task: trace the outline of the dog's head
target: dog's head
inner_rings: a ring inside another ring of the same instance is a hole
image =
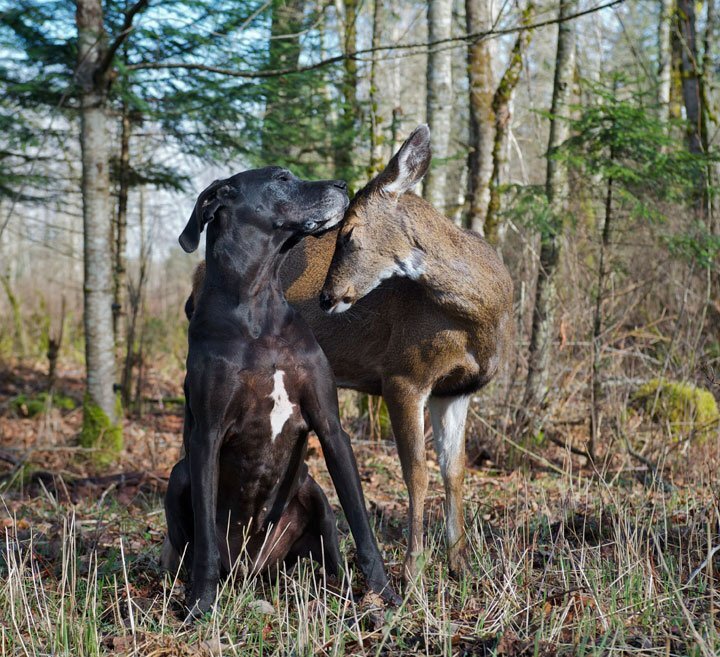
[[[215,181],[199,195],[191,216],[179,239],[181,247],[189,253],[197,249],[202,232],[209,223],[214,232],[232,235],[249,225],[264,234],[275,237],[283,249],[287,249],[306,235],[322,233],[339,223],[349,203],[346,182],[338,180],[310,181],[301,180],[285,169],[278,167],[266,167],[237,174],[227,179]]]

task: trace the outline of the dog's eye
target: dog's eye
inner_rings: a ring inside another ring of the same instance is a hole
[[[291,178],[290,174],[286,172],[283,172],[278,175],[277,179],[280,181],[285,182],[290,182]]]

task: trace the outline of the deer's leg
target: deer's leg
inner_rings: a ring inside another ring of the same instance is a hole
[[[457,396],[455,397],[429,397],[429,408],[432,424],[434,441],[445,489],[445,504],[446,538],[449,567],[452,574],[459,575],[466,569],[465,559],[466,537],[464,526],[463,483],[465,468],[465,425],[470,396]]]
[[[388,409],[401,463],[402,471],[409,495],[409,537],[403,576],[406,582],[412,581],[418,573],[417,559],[423,552],[424,532],[423,523],[424,507],[428,484],[424,437],[424,406],[425,396],[401,381],[393,380],[383,383],[383,393]]]

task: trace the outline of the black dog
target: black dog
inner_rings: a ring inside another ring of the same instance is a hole
[[[308,554],[319,560],[323,554],[327,573],[338,575],[340,559],[334,515],[322,490],[309,475],[304,460],[309,429],[317,432],[330,473],[356,542],[359,564],[370,588],[392,601],[398,601],[389,584],[375,539],[369,524],[355,458],[339,420],[337,394],[330,366],[307,325],[285,300],[279,278],[279,268],[288,249],[306,235],[323,231],[339,222],[348,204],[346,183],[339,181],[303,182],[284,169],[270,167],[242,173],[214,183],[200,194],[192,215],[178,241],[187,253],[197,249],[201,233],[207,224],[206,277],[189,326],[184,434],[185,457],[172,470],[165,502],[169,541],[176,554],[184,554],[191,573],[190,619],[212,608],[221,572],[227,573],[243,551],[251,558],[254,572]]]

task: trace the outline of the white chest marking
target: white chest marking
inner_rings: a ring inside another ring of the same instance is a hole
[[[273,377],[274,386],[270,396],[273,400],[274,404],[270,414],[270,420],[273,442],[281,432],[285,424],[293,413],[294,404],[290,401],[283,381],[285,372],[281,370],[276,370]]]

